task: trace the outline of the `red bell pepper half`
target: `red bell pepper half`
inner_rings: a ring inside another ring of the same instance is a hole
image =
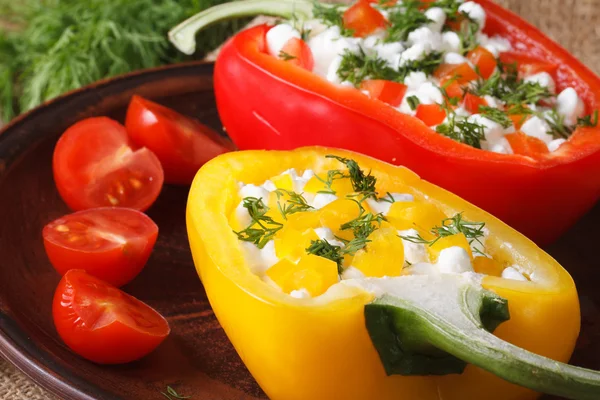
[[[225,45],[216,62],[214,82],[219,113],[227,132],[240,149],[291,149],[302,146],[315,145],[343,148],[364,153],[394,164],[403,165],[420,174],[423,178],[449,190],[497,216],[541,245],[549,243],[557,238],[594,205],[600,196],[600,128],[578,128],[558,151],[533,157],[484,151],[452,140],[433,131],[419,119],[401,113],[382,102],[364,95],[358,90],[333,84],[315,74],[267,54],[265,34],[271,27],[263,25],[240,32]],[[564,49],[520,17],[488,0],[477,0],[488,14],[484,34],[498,34],[506,38],[518,52],[543,65],[556,66],[555,79],[559,88],[573,87],[584,101],[587,114],[600,107],[600,79]],[[312,3],[296,0],[247,0],[218,6],[187,21],[172,30],[170,39],[183,51],[192,51],[194,47],[194,32],[221,19],[261,13],[283,16],[311,17]]]

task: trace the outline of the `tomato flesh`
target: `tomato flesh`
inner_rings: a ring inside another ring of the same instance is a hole
[[[283,59],[291,64],[296,65],[309,71],[312,71],[314,67],[314,60],[312,52],[307,43],[301,39],[297,38],[292,38],[286,42],[281,51],[282,55],[279,57],[289,57],[288,59],[284,58]]]
[[[544,155],[549,153],[549,150],[546,144],[541,140],[535,137],[529,136],[521,132],[514,133],[505,135],[505,137],[508,141],[514,153],[535,158],[539,158]]]
[[[463,103],[463,107],[472,114],[476,114],[480,112],[479,109],[480,106],[487,106],[488,104],[486,100],[481,97],[468,93],[464,96]]]
[[[158,228],[154,222],[144,214],[133,209],[119,208],[99,208],[77,212],[57,219],[44,226],[43,235],[45,249],[51,263],[61,275],[72,269],[83,269],[88,273],[117,287],[128,283],[140,273],[147,261],[157,239]]]
[[[407,86],[403,84],[391,81],[383,80],[366,80],[361,83],[361,89],[369,92],[370,97],[374,98],[396,107],[400,105],[403,99],[407,89]]]
[[[478,77],[477,73],[470,66],[468,63],[462,63],[460,64],[443,64],[438,67],[434,73],[434,76],[442,81],[442,84],[447,81],[452,79],[454,81],[459,84],[465,84],[477,79]]]
[[[163,168],[166,182],[174,184],[190,184],[199,168],[205,163],[216,156],[236,149],[233,144],[208,127],[171,109],[138,96],[134,94],[128,108],[125,125],[130,138],[136,145],[148,148],[158,157]]]
[[[523,76],[529,76],[537,73],[544,72],[551,74],[555,74],[558,68],[558,65],[546,62],[527,55],[513,52],[503,52],[499,57],[501,62],[505,64],[516,64],[519,72]]]
[[[143,210],[149,208],[156,199],[161,190],[164,178],[163,170],[157,157],[146,148],[135,150],[124,127],[117,122],[104,117],[86,119],[73,125],[61,136],[55,148],[53,158],[53,169],[55,182],[60,195],[70,208],[77,211],[92,208],[110,206],[119,206]]]
[[[102,364],[116,364],[134,361],[153,351],[170,333],[168,322],[156,311],[146,304],[110,285],[80,270],[70,270],[63,276],[55,292],[53,304],[53,317],[55,326],[59,335],[68,347],[81,356],[91,361]]]
[[[467,54],[467,59],[478,68],[480,74],[484,79],[488,79],[494,72],[497,64],[496,59],[492,53],[488,50],[483,47],[479,46]]]
[[[416,117],[422,121],[428,126],[440,125],[446,117],[446,113],[444,109],[440,105],[436,104],[418,104],[416,111]]]
[[[352,30],[355,37],[364,37],[372,33],[378,29],[386,26],[387,22],[384,16],[370,5],[367,1],[360,0],[344,12],[343,17],[343,23],[345,28]]]

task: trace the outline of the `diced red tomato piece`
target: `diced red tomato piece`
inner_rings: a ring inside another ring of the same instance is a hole
[[[370,4],[381,4],[385,6],[392,6],[396,4],[397,4],[397,0],[389,0],[383,3],[380,2],[380,0],[363,0],[366,2]],[[423,2],[428,1],[433,1],[431,0],[422,0]]]
[[[516,114],[512,115],[509,115],[509,117],[512,121],[515,128],[516,129],[520,129],[521,127],[524,123],[529,117],[529,115],[525,114]]]
[[[377,29],[385,27],[387,23],[386,19],[379,11],[375,9],[366,1],[360,0],[344,12],[343,19],[344,27],[353,31],[355,37],[363,37],[372,33]]]
[[[458,84],[465,84],[474,80],[478,79],[478,76],[474,70],[468,63],[462,63],[460,64],[442,64],[434,73],[435,77],[441,80],[455,79]]]
[[[503,64],[517,64],[518,70],[521,75],[527,76],[542,72],[546,72],[550,74],[555,74],[558,68],[558,65],[546,62],[530,56],[513,52],[505,52],[500,54],[499,58]]]
[[[59,335],[68,347],[81,356],[96,363],[105,364],[127,363],[139,359],[154,350],[171,332],[167,320],[148,305],[82,270],[70,270],[63,276],[55,292],[52,308],[54,324]]]
[[[297,38],[290,38],[283,47],[279,57],[290,63],[296,65],[309,71],[312,71],[314,66],[314,60],[312,52],[307,43],[301,39]]]
[[[468,92],[463,99],[463,104],[464,108],[470,112],[470,113],[475,114],[479,113],[479,107],[488,105],[487,101],[481,97],[474,95]]]
[[[370,96],[393,106],[396,107],[400,105],[403,99],[407,89],[407,86],[403,84],[391,81],[383,80],[368,80],[361,83],[361,89],[369,92]]]
[[[446,113],[444,109],[440,105],[436,104],[418,104],[416,111],[416,117],[422,121],[428,126],[432,126],[437,125],[443,122],[446,117]]]
[[[71,269],[80,269],[117,287],[126,284],[139,274],[147,262],[158,235],[158,227],[149,217],[138,211],[126,208],[98,208],[81,211],[62,217],[46,225],[43,230],[44,247],[51,263],[62,276]]]
[[[448,84],[445,87],[446,94],[452,99],[454,98],[458,98],[459,99],[463,97],[463,90],[458,82],[454,81],[453,81]],[[448,81],[448,79],[446,79],[441,81],[442,86],[444,86]]]
[[[539,158],[549,153],[548,147],[543,141],[535,137],[529,136],[521,132],[514,133],[505,135],[514,153],[535,158]]]
[[[478,68],[480,73],[483,78],[487,79],[491,76],[495,69],[497,64],[496,59],[492,53],[488,50],[480,46],[475,49],[469,52],[467,55],[468,60]]]

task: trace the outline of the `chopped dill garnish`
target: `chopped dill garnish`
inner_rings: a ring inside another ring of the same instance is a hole
[[[462,53],[465,54],[474,49],[479,45],[478,41],[477,34],[480,28],[478,23],[470,18],[466,13],[462,13],[465,17],[461,24],[460,32],[458,34],[461,44]]]
[[[448,122],[441,124],[436,127],[436,132],[448,137],[458,142],[466,144],[476,148],[481,148],[481,141],[485,138],[483,126],[476,123],[470,122],[465,119],[457,119],[454,112],[448,114]]]
[[[379,199],[379,201],[384,201],[390,203],[395,203],[396,201],[390,192],[387,192],[385,197]]]
[[[420,1],[404,1],[401,7],[395,8],[395,11],[391,12],[388,19],[390,23],[387,32],[386,42],[403,42],[407,40],[410,33],[415,30],[428,23],[432,22],[418,7],[423,3]]]
[[[338,273],[342,274],[343,270],[342,264],[343,260],[342,247],[330,244],[326,239],[321,239],[319,240],[312,240],[310,246],[306,250],[307,253],[322,257],[330,260],[336,262],[338,269]]]
[[[348,29],[344,27],[343,18],[343,14],[341,8],[344,6],[339,4],[334,5],[330,4],[325,5],[315,1],[313,7],[313,15],[315,19],[320,19],[327,27],[338,26],[342,36],[353,36],[353,30]]]
[[[282,50],[279,54],[279,58],[283,59],[284,61],[288,61],[298,58],[295,56],[293,56],[287,53]]]
[[[551,135],[555,138],[568,138],[574,131],[573,127],[566,126],[564,122],[564,116],[559,114],[556,109],[552,109],[552,110],[542,113],[541,116],[546,122],[551,129],[547,133]]]
[[[317,193],[327,194],[331,194],[335,195],[336,191],[332,187],[333,182],[338,179],[348,178],[348,176],[343,174],[340,170],[329,170],[327,173],[327,177],[328,178],[324,179],[315,174],[316,179],[317,179],[321,182],[326,185],[326,189],[318,191]]]
[[[249,215],[252,221],[250,225],[245,229],[239,232],[234,231],[240,240],[254,243],[258,248],[262,249],[284,225],[275,221],[270,217],[265,215],[269,210],[269,209],[260,198],[250,197],[243,198],[243,207],[247,209]]]
[[[408,74],[412,72],[419,71],[424,73],[428,76],[432,75],[435,70],[442,64],[443,58],[443,54],[440,52],[430,52],[421,59],[419,60],[412,60],[408,61],[401,65],[396,73],[397,75],[395,80],[399,82],[403,82]]]
[[[367,238],[370,234],[380,227],[381,223],[386,220],[382,213],[376,214],[370,213],[364,213],[364,208],[363,211],[357,218],[341,225],[340,230],[352,230],[354,237],[351,241],[345,241],[345,248],[342,250],[343,254],[348,254],[353,255],[358,251],[364,248],[370,240]]]
[[[416,109],[420,103],[420,101],[418,97],[414,95],[410,95],[412,96],[407,97],[407,102],[411,110],[416,110]]]
[[[333,155],[326,155],[326,158],[332,158],[346,165],[353,189],[357,193],[361,194],[363,197],[361,201],[367,198],[377,199],[376,180],[375,176],[371,175],[371,171],[367,174],[361,169],[356,161],[349,159]]]
[[[595,109],[594,113],[581,118],[578,118],[577,122],[577,126],[580,127],[597,127],[598,125],[599,111]]]
[[[306,200],[302,195],[297,193],[293,191],[289,191],[284,189],[277,189],[275,192],[277,196],[278,200],[284,195],[287,194],[289,197],[283,204],[279,201],[277,202],[278,208],[283,218],[287,220],[287,216],[298,212],[302,212],[307,211],[314,208],[308,204]]]
[[[507,113],[499,109],[492,107],[479,105],[479,113],[488,119],[498,123],[504,128],[509,128],[513,124],[512,120],[508,117]]]
[[[386,61],[375,54],[371,55],[367,55],[361,46],[358,53],[353,52],[347,49],[344,52],[340,66],[337,71],[338,77],[343,81],[347,81],[357,86],[366,79],[381,79],[393,81],[397,78],[398,74],[394,69],[388,66]]]

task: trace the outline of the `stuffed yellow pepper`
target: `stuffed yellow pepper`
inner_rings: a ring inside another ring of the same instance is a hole
[[[410,170],[347,151],[314,147],[288,151],[249,151],[225,154],[207,163],[195,177],[188,200],[187,228],[194,261],[216,316],[245,364],[269,397],[274,400],[365,399],[471,400],[486,399],[518,400],[535,399],[540,391],[575,399],[600,399],[600,374],[565,364],[571,355],[581,326],[577,291],[569,274],[554,260],[525,237],[482,210],[419,177]]]

